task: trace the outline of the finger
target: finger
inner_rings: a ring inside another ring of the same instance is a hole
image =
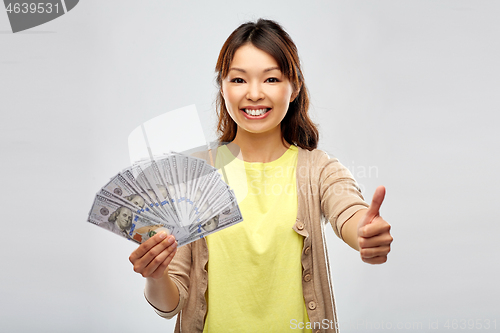
[[[360,249],[360,255],[362,259],[370,259],[381,256],[387,256],[390,251],[390,246],[388,245],[383,245],[385,246],[381,246],[372,248],[368,248]]]
[[[151,249],[138,261],[140,261],[146,265],[147,265],[157,256],[161,253],[166,250],[174,243],[175,243],[175,239],[174,236],[169,236],[166,238]]]
[[[374,218],[373,218],[371,223],[368,224],[359,229],[359,231],[358,235],[362,237],[368,238],[376,236],[385,233],[389,233],[391,228],[390,224],[384,220],[379,216]]]
[[[365,259],[362,258],[363,261],[370,264],[382,264],[386,262],[387,260],[387,256],[379,256],[377,257]]]
[[[158,267],[152,274],[151,272],[151,277],[156,278],[161,278],[164,274],[168,266],[174,257],[177,251],[177,245],[175,248],[167,257]]]
[[[372,218],[379,215],[379,212],[380,208],[385,196],[385,191],[386,191],[384,186],[379,186],[375,191],[375,192],[373,196],[371,204],[368,208],[368,210],[365,217]]]
[[[170,246],[175,243],[175,237],[171,235],[164,239],[159,243],[152,248],[141,257],[133,262],[134,266],[134,271],[141,273],[143,272],[145,267],[149,265],[158,255],[164,251]]]
[[[177,247],[177,242],[169,243],[173,240],[170,238],[159,244],[152,249],[142,258],[134,265],[134,271],[141,274],[145,277],[151,276],[158,268]],[[164,246],[164,242],[169,245],[166,247]]]
[[[151,249],[159,243],[166,239],[168,235],[166,232],[160,232],[149,239],[145,242],[143,243],[130,255],[129,260],[133,263],[138,259],[142,257]]]
[[[152,276],[152,277],[156,276],[161,277],[161,276],[173,257],[176,251],[177,247],[177,243],[175,242],[166,249],[157,255],[144,269],[142,273],[144,277]]]
[[[367,238],[363,237],[359,237],[358,241],[360,249],[361,248],[369,248],[386,245],[390,245],[393,241],[393,237],[388,233],[385,233],[372,237]]]

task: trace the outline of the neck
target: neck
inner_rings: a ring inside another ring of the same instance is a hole
[[[239,158],[247,162],[261,162],[265,163],[274,161],[280,157],[286,152],[290,145],[282,137],[279,125],[275,130],[264,133],[250,133],[238,128],[236,136],[232,143],[227,147]],[[238,147],[240,151],[238,155]]]

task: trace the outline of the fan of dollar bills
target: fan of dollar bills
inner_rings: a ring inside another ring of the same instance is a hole
[[[224,181],[217,170],[203,159],[176,153],[171,153],[143,162],[139,162],[117,174],[97,193],[87,221],[138,243],[142,243],[160,231],[165,231],[175,236],[179,246],[184,245],[217,231],[243,221],[242,216],[233,191]]]

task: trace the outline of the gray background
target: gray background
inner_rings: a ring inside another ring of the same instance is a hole
[[[498,152],[500,109],[500,1],[245,1],[86,1],[82,1],[67,15],[22,33],[12,34],[6,12],[0,9],[0,141],[2,164],[2,211],[0,295],[0,332],[171,332],[175,323],[156,316],[142,297],[143,277],[133,272],[128,257],[135,245],[85,222],[95,193],[112,176],[128,164],[127,135],[141,123],[164,112],[195,103],[206,125],[205,134],[213,139],[214,64],[223,41],[240,23],[261,17],[272,18],[283,24],[298,46],[312,100],[311,114],[321,129],[320,147],[336,156],[353,171],[369,201],[377,185],[384,184],[388,192],[381,213],[393,226],[394,241],[388,263],[377,267],[362,263],[357,254],[328,231],[330,256],[339,317],[344,332],[377,332],[385,329],[427,332],[430,322],[444,330],[446,323],[474,320],[474,326],[495,320],[500,329],[498,237]]]

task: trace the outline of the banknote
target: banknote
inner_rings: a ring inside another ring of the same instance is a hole
[[[162,175],[165,182],[164,184],[166,188],[170,194],[171,198],[171,204],[173,208],[176,212],[180,225],[184,225],[182,220],[183,216],[180,203],[180,193],[178,185],[178,181],[176,175],[172,169],[171,157],[170,155],[157,160],[156,161],[159,170]]]
[[[107,198],[111,202],[126,207],[131,210],[135,213],[145,218],[150,219],[159,223],[166,223],[170,225],[174,226],[176,225],[175,221],[162,219],[161,217],[154,214],[152,210],[146,210],[142,209],[131,202],[115,195],[115,194],[107,191],[107,190],[103,188],[97,193],[100,195]]]
[[[143,211],[146,211],[151,213],[158,217],[160,217],[159,213],[152,209],[153,205],[145,196],[141,195],[140,191],[136,190],[133,185],[129,184],[122,174],[118,173],[117,175],[111,178],[111,180],[101,189],[103,190],[113,194],[113,195],[129,202],[135,206]]]
[[[222,186],[210,196],[207,199],[199,209],[195,213],[192,217],[191,224],[202,223],[210,219],[221,212],[232,206],[236,199],[233,191]]]
[[[221,213],[213,218],[203,225],[198,225],[191,233],[189,237],[178,240],[179,246],[185,245],[221,230],[234,225],[238,223],[243,221],[242,215],[238,205],[236,204]]]
[[[171,187],[170,189],[167,183],[161,173],[158,165],[155,160],[143,163],[132,168],[139,175],[138,182],[143,176],[142,186],[153,192],[161,209],[166,215],[171,217],[179,226],[181,215],[173,201],[174,194]]]
[[[134,167],[123,170],[122,173],[126,180],[131,184],[150,205],[151,209],[153,210],[161,216],[166,219],[172,218],[172,212],[167,212],[158,201],[156,194],[147,180],[141,169],[137,166],[132,166]],[[174,220],[178,218],[174,216]]]
[[[234,191],[225,182],[218,170],[204,160],[193,156],[176,153],[169,153],[138,162],[123,170],[108,181],[97,194],[89,214],[88,221],[121,236],[137,243],[142,243],[160,231],[165,231],[175,236],[180,246],[187,244],[240,222],[243,220]]]

